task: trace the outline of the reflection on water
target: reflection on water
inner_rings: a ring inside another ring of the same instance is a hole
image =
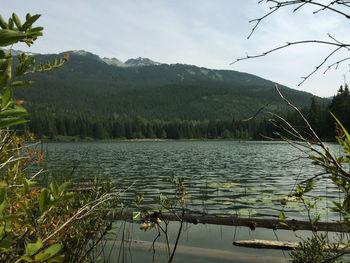
[[[237,247],[233,245],[233,241],[257,239],[287,241],[300,241],[300,235],[304,238],[312,236],[310,231],[295,231],[279,230],[275,231],[268,229],[257,228],[254,232],[245,227],[221,226],[216,225],[190,224],[186,223],[181,236],[178,249],[175,255],[174,262],[199,263],[209,263],[213,262],[218,263],[276,263],[288,263],[290,258],[288,251],[265,249],[260,249]],[[158,234],[156,230],[146,232],[139,230],[139,225],[132,223],[118,222],[114,231],[119,233],[117,242],[111,240],[104,253],[110,257],[108,262],[152,262],[152,242]],[[167,258],[164,235],[156,240],[155,253],[155,262],[167,262]],[[179,224],[171,221],[169,232],[172,243],[176,236]],[[334,233],[328,233],[328,237],[331,242],[343,242],[347,240]],[[124,231],[124,239],[127,240],[121,247],[122,231]],[[110,255],[110,249],[113,249]],[[349,260],[349,256],[345,259]]]
[[[166,194],[174,192],[166,180],[171,175],[185,178],[185,184],[190,195],[188,199],[188,208],[192,214],[238,215],[242,216],[267,217],[277,217],[282,207],[279,202],[291,192],[297,181],[305,180],[320,172],[320,168],[313,166],[303,153],[285,143],[271,142],[246,142],[242,143],[226,141],[214,141],[204,142],[86,142],[64,143],[47,143],[43,145],[46,155],[45,165],[52,171],[70,171],[75,165],[79,168],[74,174],[74,181],[88,181],[96,176],[100,178],[108,178],[122,190],[132,186],[123,196],[126,201],[132,200],[135,194],[144,194],[146,204],[152,207],[153,197],[161,192]],[[326,179],[321,179],[316,183],[317,187],[312,194],[320,198],[318,212],[327,207],[331,199],[337,198],[338,194],[333,187],[332,183]],[[291,201],[284,209],[288,216],[298,219],[305,218],[302,205]],[[331,212],[324,211],[324,216],[331,217]]]
[[[176,254],[175,253],[174,262],[186,262],[193,263],[197,262],[236,263],[240,263],[257,262],[261,263],[280,262],[288,262],[288,253],[285,253],[280,250],[256,249],[237,247],[231,243],[236,240],[253,239],[264,239],[277,240],[272,230],[261,229],[254,231],[250,231],[249,228],[211,225],[201,225],[185,224]],[[124,242],[123,253],[120,247],[120,242],[109,242],[111,248],[114,244],[109,262],[152,262],[152,242],[157,235],[156,230],[144,232],[139,230],[138,224],[120,222],[116,225],[115,232],[122,230],[125,237],[130,237],[131,239],[126,238],[129,242]],[[163,235],[156,241],[155,252],[155,262],[167,262],[167,258],[164,235]],[[296,237],[289,231],[277,231],[277,234],[281,240],[296,240]],[[172,222],[169,226],[169,235],[173,241],[177,233],[178,223]],[[104,253],[109,254],[108,246]],[[119,241],[123,234],[119,233]]]

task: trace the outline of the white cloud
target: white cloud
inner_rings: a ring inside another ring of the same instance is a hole
[[[325,47],[313,45],[295,46],[262,58],[241,62],[232,66],[228,64],[246,53],[255,54],[263,52],[286,42],[307,39],[327,39],[327,32],[344,41],[349,41],[346,20],[339,15],[330,15],[325,12],[314,15],[306,8],[294,13],[289,9],[281,10],[262,22],[250,40],[246,39],[254,23],[248,23],[249,20],[260,17],[269,9],[266,5],[258,5],[256,0],[223,0],[219,1],[201,0],[189,0],[165,1],[159,0],[104,0],[96,1],[92,0],[28,1],[12,0],[2,4],[2,16],[7,17],[14,11],[22,17],[28,12],[43,14],[37,24],[45,26],[45,35],[36,42],[31,51],[35,52],[54,53],[75,49],[84,49],[102,56],[115,57],[121,60],[141,56],[167,63],[187,63],[210,68],[229,69],[248,72],[296,88],[301,76],[308,74],[330,50]],[[332,70],[327,75],[317,74],[299,88],[323,96],[333,95],[343,79],[342,74],[348,74],[348,68],[346,64],[337,71]],[[22,44],[17,48],[26,49]]]

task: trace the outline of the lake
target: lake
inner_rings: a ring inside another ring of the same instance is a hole
[[[304,153],[283,142],[263,142],[249,141],[245,142],[229,141],[161,141],[157,142],[49,142],[42,145],[46,158],[42,165],[50,171],[50,175],[72,174],[72,181],[86,182],[95,178],[111,180],[121,191],[127,189],[123,195],[122,200],[127,204],[131,202],[136,194],[143,194],[145,199],[145,206],[154,207],[153,198],[160,193],[171,195],[174,191],[166,179],[172,175],[183,177],[189,196],[187,200],[187,208],[191,214],[206,214],[224,216],[233,215],[270,218],[278,217],[280,210],[284,210],[288,218],[301,219],[306,219],[306,213],[300,203],[292,200],[285,206],[281,206],[281,200],[294,190],[296,183],[311,177],[323,171],[318,167],[314,166]],[[312,194],[318,198],[318,204],[317,211],[323,214],[322,220],[339,219],[326,208],[331,204],[331,200],[337,200],[338,192],[329,179],[319,179]],[[329,146],[340,153],[335,144]],[[73,167],[77,168],[71,173]]]

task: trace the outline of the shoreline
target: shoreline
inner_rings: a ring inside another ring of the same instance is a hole
[[[208,139],[210,138],[194,138],[188,139],[184,138],[180,139],[174,139],[152,138],[142,138],[128,139],[124,138],[112,139],[96,139],[89,137],[84,138],[73,136],[58,136],[52,139],[46,137],[42,138],[38,138],[37,141],[46,142],[184,142],[207,141],[230,141],[234,142],[243,143],[257,141],[277,142],[281,142],[284,140],[278,140],[256,139],[250,138],[246,139],[223,138]],[[325,140],[322,142],[333,143],[337,141]]]
[[[219,138],[213,139],[203,138],[181,139],[173,139],[151,138],[142,138],[128,139],[124,138],[114,139],[96,139],[88,137],[87,138],[83,138],[72,136],[60,136],[53,139],[45,138],[40,138],[36,139],[39,141],[46,142],[171,142],[182,141],[187,142],[196,141],[235,141],[239,142],[254,141],[253,139],[249,139],[241,140],[243,139],[223,138]]]

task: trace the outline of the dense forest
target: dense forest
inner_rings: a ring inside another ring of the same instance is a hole
[[[274,137],[274,133],[279,130],[269,122],[269,115],[262,113],[262,117],[252,119],[248,121],[231,119],[227,120],[194,120],[174,119],[169,121],[158,119],[147,120],[139,116],[132,118],[125,114],[102,115],[91,112],[76,111],[56,108],[49,106],[29,104],[27,107],[31,114],[31,121],[26,124],[24,128],[33,132],[40,138],[56,139],[60,136],[71,136],[82,139],[86,138],[99,139],[136,139],[151,138],[174,139],[242,139],[246,140],[251,139],[256,140],[263,139],[263,136]],[[350,111],[350,100],[349,89],[346,84],[344,88],[341,86],[336,95],[329,104],[319,103],[312,97],[310,101],[310,106],[301,108],[301,110],[320,137],[326,140],[334,140],[335,132],[334,121],[329,113],[332,112],[339,118],[346,128],[350,129],[350,119],[348,114]],[[295,126],[302,129],[304,124],[295,112],[289,111],[281,115],[288,121]]]
[[[110,60],[102,59],[96,55],[82,51],[70,51],[69,59],[64,68],[42,74],[27,74],[24,78],[36,81],[34,85],[14,90],[14,95],[18,98],[37,105],[50,105],[58,115],[62,111],[93,113],[100,116],[108,116],[116,114],[133,119],[140,117],[149,120],[158,120],[171,121],[176,119],[185,120],[236,120],[249,118],[260,108],[269,104],[265,109],[279,113],[283,112],[287,109],[274,90],[274,82],[249,74],[236,71],[207,69],[190,65],[174,64],[145,63],[146,59],[141,59],[126,64],[129,66],[117,66],[120,64],[111,64]],[[282,92],[287,97],[298,107],[309,105],[312,94],[292,89],[279,85]],[[65,53],[54,55],[35,55],[35,60],[39,62],[51,61],[57,57],[62,57]],[[326,99],[315,97],[316,102],[325,103]]]
[[[14,96],[23,99],[30,114],[30,122],[22,127],[35,133],[39,138],[60,139],[64,136],[74,139],[135,139],[152,138],[175,139],[250,139],[259,140],[266,136],[273,137],[277,129],[268,120],[272,117],[265,112],[272,112],[280,115],[298,127],[303,125],[296,113],[289,111],[274,89],[274,83],[254,75],[235,71],[206,69],[190,65],[176,64],[170,65],[157,63],[147,59],[133,59],[123,63],[114,58],[108,59],[83,51],[69,51],[69,60],[64,68],[43,74],[28,75],[23,78],[36,80],[35,85],[14,90]],[[341,87],[332,101],[314,96],[310,93],[294,90],[280,85],[280,90],[290,101],[301,109],[321,137],[327,140],[334,139],[334,121],[328,112],[332,112],[344,123],[345,127],[350,127],[349,118],[346,114],[349,110],[349,86]],[[50,61],[66,53],[55,55],[35,55],[36,61]],[[265,108],[259,115],[248,121],[242,121],[255,115],[261,108]]]

